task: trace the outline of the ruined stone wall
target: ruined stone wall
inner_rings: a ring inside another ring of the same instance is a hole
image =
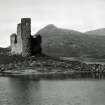
[[[31,55],[31,19],[29,18],[25,18],[21,19],[21,29],[22,43],[22,48],[23,52],[22,50],[22,56],[27,56]]]
[[[21,21],[21,23],[17,25],[17,34],[12,34],[10,38],[11,40],[11,54],[14,55],[14,54],[17,55],[27,56],[34,55],[38,53],[41,54],[41,37],[40,35],[36,35],[36,37],[31,36],[31,19],[29,18],[22,18]]]
[[[41,36],[39,35],[41,34],[38,34],[33,37],[32,35],[31,40],[32,51],[32,55],[39,54],[43,53],[42,52],[41,44],[42,40]]]
[[[17,54],[22,54],[22,49],[23,51],[22,47],[23,49],[22,42],[21,29],[21,23],[17,25],[17,52],[16,50]]]
[[[17,55],[21,55],[22,53],[22,44],[21,31],[21,24],[18,24],[17,27],[17,34],[12,34],[11,37],[11,52],[13,56],[14,54]]]
[[[17,49],[17,35],[16,34],[12,34],[10,37],[11,47],[11,54],[15,54],[15,53]]]

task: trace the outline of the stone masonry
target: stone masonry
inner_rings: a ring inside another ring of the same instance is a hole
[[[31,19],[29,18],[22,18],[21,21],[22,22],[17,25],[17,34],[13,34],[10,36],[11,44],[11,53],[12,55],[16,55],[29,56],[34,55],[38,53],[41,54],[41,37],[40,35],[32,36],[31,33]]]

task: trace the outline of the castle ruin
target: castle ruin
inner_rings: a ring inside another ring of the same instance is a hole
[[[21,21],[22,22],[17,25],[17,34],[13,34],[10,36],[11,46],[11,53],[12,55],[16,55],[29,56],[37,54],[41,54],[41,36],[39,35],[32,36],[31,33],[31,19],[29,18],[22,18]]]

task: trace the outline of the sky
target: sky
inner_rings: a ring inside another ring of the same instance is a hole
[[[6,47],[10,45],[10,36],[12,33],[16,33],[17,24],[20,22],[21,18],[25,18],[29,17],[31,18],[32,28],[32,34],[34,34],[39,30],[45,26],[49,24],[53,24],[58,27],[70,29],[72,29],[83,32],[100,28],[105,28],[105,0],[0,0],[0,41],[0,47]]]

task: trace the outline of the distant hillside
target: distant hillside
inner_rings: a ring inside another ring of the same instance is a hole
[[[53,56],[57,56],[62,57],[60,56],[67,57],[90,57],[101,58],[105,57],[105,36],[88,35],[77,31],[71,30],[66,29],[58,28],[55,26],[51,24],[47,26],[37,32],[39,34],[42,36],[42,44],[43,52],[46,54]]]
[[[0,47],[0,55],[4,54],[2,55],[8,55],[9,51],[10,51],[10,47],[4,48]]]
[[[10,51],[10,47],[4,48],[0,47],[0,64],[6,64],[10,62],[12,60],[11,57],[8,56]]]
[[[85,32],[85,34],[92,35],[96,35],[105,36],[105,28],[100,28],[102,29],[98,29],[90,31]]]

